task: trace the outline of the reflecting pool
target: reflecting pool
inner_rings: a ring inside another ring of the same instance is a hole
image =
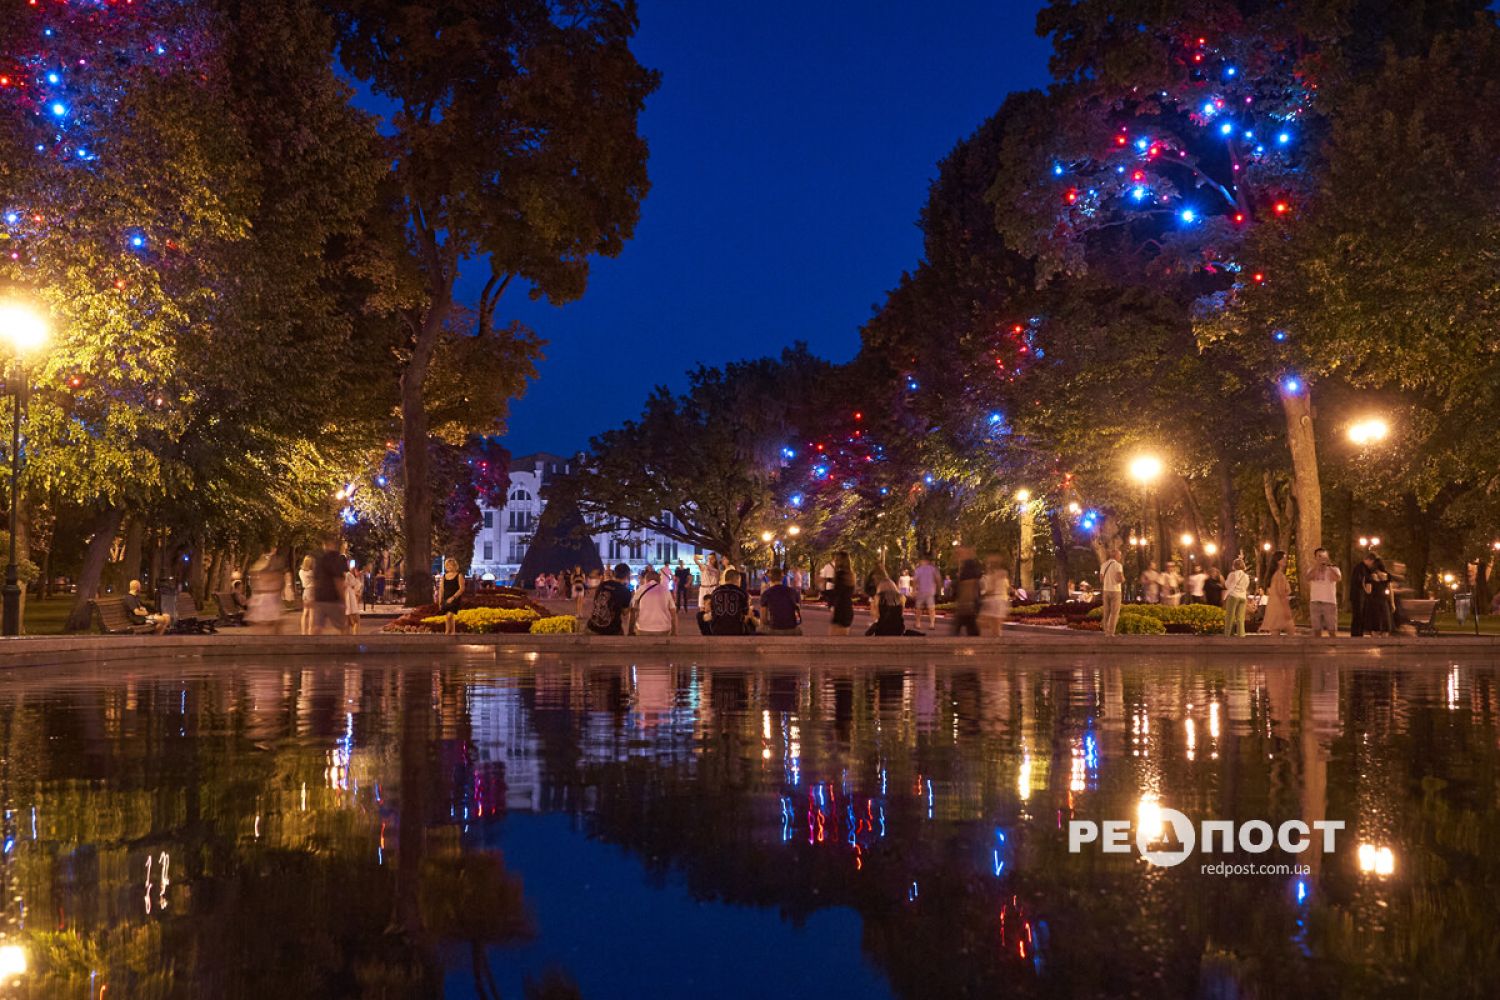
[[[1268,662],[1133,658],[921,659],[896,667],[813,661],[761,666],[703,661],[607,661],[480,653],[433,662],[369,657],[13,671],[0,680],[1,974],[13,995],[54,998],[311,997],[615,998],[1488,995],[1500,972],[1498,670],[1491,664],[1379,659]],[[1172,847],[1170,814],[1241,824],[1231,853],[1196,851],[1171,868],[1149,864],[1133,841]],[[1343,822],[1333,852],[1245,851],[1245,825]],[[1129,849],[1107,854],[1096,840],[1070,852],[1071,822],[1128,822]],[[1227,863],[1274,868],[1224,877],[1205,867]]]

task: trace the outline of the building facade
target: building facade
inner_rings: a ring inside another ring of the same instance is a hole
[[[542,490],[556,477],[569,472],[575,460],[543,452],[512,458],[508,494],[503,508],[481,507],[483,520],[476,538],[471,571],[475,575],[491,578],[501,584],[513,584],[545,507]],[[641,530],[610,523],[607,519],[591,520],[592,538],[602,563],[608,567],[623,562],[630,566],[633,576],[648,564],[658,567],[680,561],[694,568],[694,555],[702,554],[702,550],[652,531]]]

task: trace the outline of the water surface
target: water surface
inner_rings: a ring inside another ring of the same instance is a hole
[[[921,659],[893,668],[814,660],[777,665],[478,654],[441,660],[319,658],[11,672],[0,684],[3,923],[30,959],[18,995],[85,998],[504,997],[590,998],[1487,995],[1500,970],[1495,667],[1395,659],[1293,663],[1177,658]],[[1345,821],[1334,854],[1195,857],[1165,869],[1128,854],[1067,850],[1070,819],[1143,819],[1143,805],[1176,808],[1194,819]],[[1201,862],[1308,864],[1307,874],[1209,876]]]

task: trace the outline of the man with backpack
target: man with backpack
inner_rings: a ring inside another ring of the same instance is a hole
[[[628,584],[630,573],[629,566],[622,562],[614,567],[612,578],[605,579],[595,591],[587,628],[591,634],[620,636],[627,634],[628,616],[631,605],[632,592]]]

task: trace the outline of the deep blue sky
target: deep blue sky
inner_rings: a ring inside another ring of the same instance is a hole
[[[939,159],[997,108],[1008,91],[1044,85],[1047,44],[1033,31],[1040,0],[869,0],[847,5],[793,0],[747,3],[728,0],[640,0],[641,26],[634,49],[641,62],[663,74],[640,125],[650,144],[652,188],[634,238],[617,259],[597,261],[585,298],[560,308],[527,301],[518,289],[502,303],[497,319],[521,319],[549,341],[539,378],[513,407],[506,444],[516,455],[540,449],[566,453],[585,448],[590,436],[637,414],[653,385],[681,386],[692,366],[773,353],[799,339],[832,360],[845,361],[858,349],[858,329],[921,251],[916,219]]]

